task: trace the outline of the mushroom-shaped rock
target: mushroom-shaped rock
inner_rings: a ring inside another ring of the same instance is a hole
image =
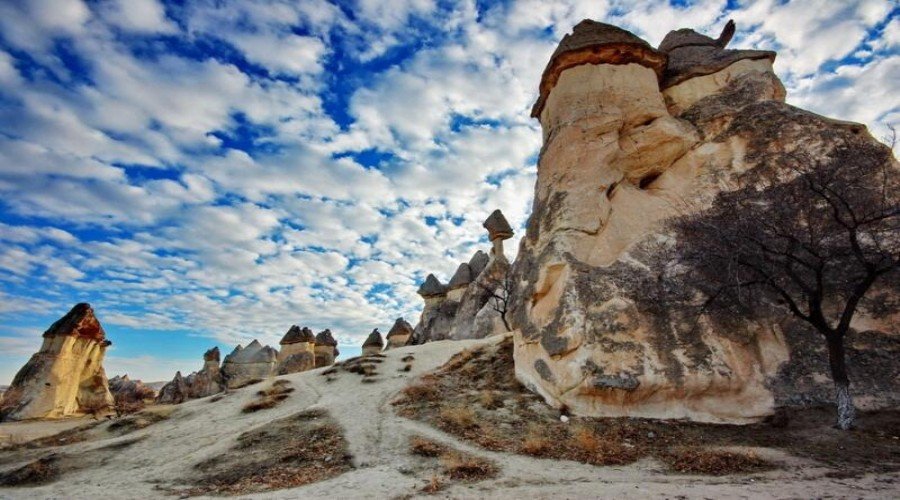
[[[215,362],[217,365],[220,361],[220,351],[218,347],[213,347],[204,353],[203,358],[205,363]]]
[[[651,68],[661,77],[666,65],[666,58],[664,54],[657,51],[645,41],[628,31],[612,25],[585,19],[575,26],[572,33],[565,36],[551,57],[542,75],[539,92],[539,96],[532,109],[531,117],[539,118],[549,95],[564,70],[584,64],[609,64],[620,65],[635,63]]]
[[[466,287],[473,279],[473,273],[471,268],[468,263],[461,263],[448,284],[448,287],[450,291],[457,289]]]
[[[512,237],[514,233],[511,227],[501,211],[498,209],[493,211],[485,221],[484,220],[483,227],[489,232],[489,240],[493,241],[497,239],[508,239]]]
[[[38,418],[57,418],[81,412],[113,407],[113,400],[102,364],[106,349],[112,343],[106,339],[104,330],[89,303],[79,303],[44,332],[42,346],[18,372],[4,396],[0,419],[16,420]]]
[[[376,327],[370,334],[364,342],[362,346],[362,355],[365,356],[379,353],[383,349],[384,343],[380,333]]]
[[[325,366],[329,366],[333,364],[339,352],[337,348],[337,342],[329,329],[325,329],[317,334],[315,338],[315,367],[317,368]]]
[[[293,324],[280,341],[281,346],[298,343],[315,343],[315,336],[309,328],[305,327],[301,328]]]
[[[695,77],[713,74],[741,60],[767,60],[772,63],[776,56],[776,52],[763,50],[736,50],[724,49],[735,32],[735,23],[729,20],[718,39],[714,39],[698,33],[692,29],[681,29],[672,31],[664,38],[659,47],[660,51],[668,54],[668,60],[661,84],[663,90]]]
[[[484,251],[478,250],[472,257],[468,263],[472,274],[473,279],[477,278],[486,267],[490,259],[488,255]]]
[[[417,291],[418,294],[424,298],[443,296],[447,294],[447,287],[440,283],[440,282],[433,274],[429,274],[424,282]]]
[[[387,344],[387,348],[391,348],[400,347],[406,345],[413,332],[413,327],[401,317],[396,319],[394,324],[386,336]]]

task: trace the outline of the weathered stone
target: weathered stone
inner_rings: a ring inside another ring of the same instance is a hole
[[[421,296],[425,298],[447,295],[447,287],[440,283],[440,282],[433,274],[429,274],[426,279],[420,287],[417,292]]]
[[[315,368],[315,346],[316,338],[312,331],[306,327],[301,328],[297,325],[293,325],[280,341],[281,349],[278,354],[278,366],[276,370],[277,374],[281,375],[299,372],[309,370]]]
[[[278,351],[268,346],[263,346],[255,339],[245,348],[239,345],[225,359],[222,365],[222,373],[228,388],[234,388],[241,387],[253,381],[266,379],[275,373],[278,357]]]
[[[680,83],[666,100],[658,84],[660,73],[644,64],[579,63],[560,70],[539,115],[546,139],[539,162],[533,212],[513,270],[512,318],[517,378],[553,404],[581,415],[674,418],[737,423],[754,421],[771,412],[775,401],[769,384],[789,354],[783,338],[770,324],[748,324],[740,334],[722,332],[708,325],[688,329],[684,320],[653,301],[652,289],[635,290],[635,283],[650,283],[647,263],[656,258],[657,243],[673,236],[662,232],[660,222],[710,198],[750,166],[742,151],[745,141],[699,143],[719,136],[745,108],[761,100],[783,108],[776,85],[762,83],[773,79],[769,55],[743,51],[720,55],[730,35],[726,32],[718,41],[683,31],[664,43]],[[691,108],[754,78],[753,90],[731,95],[731,102],[709,118]],[[706,51],[702,65],[683,70],[677,65],[695,62],[692,53]],[[671,115],[672,110],[699,118],[694,122]],[[766,64],[756,63],[759,54]]]
[[[484,220],[483,227],[489,232],[489,240],[492,241],[496,239],[508,239],[512,237],[514,233],[510,225],[499,209],[493,211],[485,221]]]
[[[406,321],[402,318],[397,318],[394,324],[386,336],[387,344],[386,349],[405,346],[409,340],[413,333],[413,327]]]
[[[473,278],[478,277],[485,268],[489,262],[490,258],[484,251],[478,250],[471,258],[468,264],[470,268]]]
[[[159,391],[156,402],[160,404],[179,404],[187,400],[207,397],[224,391],[226,386],[219,363],[220,359],[220,352],[218,347],[213,347],[204,353],[203,357],[204,363],[200,371],[191,373],[187,377],[183,377],[179,372],[176,377]]]
[[[315,340],[315,368],[333,365],[336,358],[339,354],[337,347],[337,342],[332,335],[332,332],[328,329],[326,329],[316,335]]]
[[[174,379],[160,389],[156,401],[159,404],[180,404],[190,399],[188,386],[180,371],[177,371]]]
[[[465,288],[468,284],[472,282],[473,277],[473,273],[468,263],[465,262],[460,264],[448,284],[449,291],[451,292],[456,289]]]
[[[380,353],[384,346],[384,342],[380,333],[377,328],[371,332],[362,345],[362,355],[367,356]]]
[[[117,405],[120,401],[129,402],[140,402],[155,399],[156,395],[156,391],[146,385],[140,380],[131,380],[127,374],[122,376],[116,376],[109,380],[109,389]]]
[[[43,343],[39,351],[20,369],[3,398],[0,419],[17,420],[37,418],[55,418],[113,407],[113,398],[108,387],[108,381],[102,365],[106,349],[110,344],[101,325],[89,304],[81,303],[75,306],[64,316],[53,324],[43,335]]]

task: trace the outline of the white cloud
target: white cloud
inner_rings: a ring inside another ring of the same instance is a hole
[[[167,18],[164,6],[156,0],[107,0],[101,2],[98,7],[102,15],[110,24],[126,30],[141,33],[171,33],[177,30],[175,24]]]

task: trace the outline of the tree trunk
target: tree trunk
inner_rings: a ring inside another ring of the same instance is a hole
[[[827,339],[829,354],[829,360],[832,377],[836,390],[837,422],[837,427],[843,430],[851,429],[855,419],[856,413],[849,387],[849,380],[846,368],[846,360],[844,344],[844,337],[841,335],[829,335]]]

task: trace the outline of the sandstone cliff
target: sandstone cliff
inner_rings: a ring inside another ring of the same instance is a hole
[[[773,154],[799,151],[817,157],[829,156],[836,139],[849,144],[874,143],[862,125],[830,120],[784,104],[785,90],[772,69],[775,52],[725,49],[735,27],[731,23],[717,40],[686,29],[669,33],[658,50],[624,29],[585,20],[562,40],[544,71],[532,115],[541,121],[544,143],[539,161],[532,214],[512,272],[511,312],[517,377],[556,407],[564,406],[578,415],[680,418],[718,422],[752,422],[770,413],[794,389],[783,375],[788,366],[801,371],[807,347],[793,342],[779,323],[760,321],[725,330],[699,320],[697,329],[655,302],[653,290],[634,286],[654,282],[648,263],[658,257],[660,243],[674,236],[661,227],[666,218],[701,209],[718,193],[746,184]]]
[[[102,364],[106,349],[110,344],[101,325],[89,304],[81,303],[75,306],[64,316],[53,324],[43,335],[43,343],[39,351],[20,369],[4,397],[0,419],[18,420],[37,418],[55,418],[112,407],[113,400]]]

